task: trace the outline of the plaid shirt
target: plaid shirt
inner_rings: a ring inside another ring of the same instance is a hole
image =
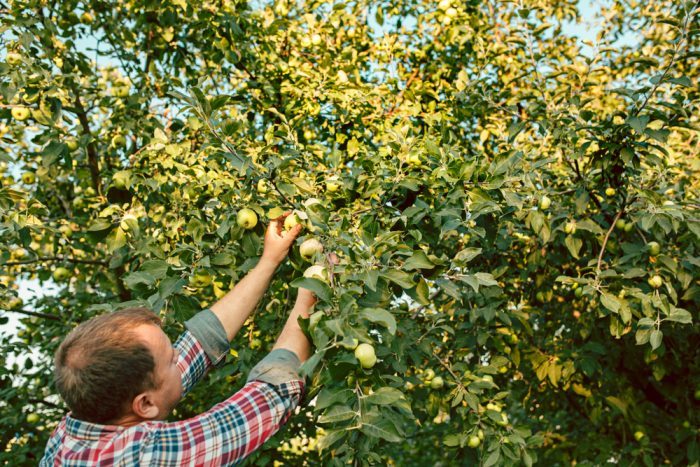
[[[62,465],[79,466],[111,465],[132,466],[138,465],[149,466],[215,466],[236,464],[257,449],[284,424],[301,400],[304,382],[299,378],[280,384],[273,384],[259,380],[251,380],[237,393],[198,416],[178,422],[150,421],[129,427],[95,424],[72,418],[69,413],[58,425],[48,443],[40,466]],[[178,364],[182,377],[183,393],[188,392],[213,365],[200,343],[190,331],[185,331],[176,342],[175,347],[179,354]]]

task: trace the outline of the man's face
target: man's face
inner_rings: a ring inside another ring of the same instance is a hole
[[[177,365],[179,355],[166,335],[161,328],[155,325],[143,325],[136,328],[136,332],[148,347],[152,353],[155,363],[154,377],[156,388],[149,390],[152,403],[159,409],[156,419],[161,420],[165,419],[180,400],[182,393],[181,373]]]

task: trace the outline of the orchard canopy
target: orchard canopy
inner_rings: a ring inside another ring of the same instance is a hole
[[[700,339],[697,325],[700,306],[700,121],[700,6],[690,0],[604,0],[591,4],[569,0],[368,1],[0,0],[0,283],[0,321],[0,463],[36,465],[50,432],[66,411],[51,382],[51,355],[66,332],[93,315],[142,304],[161,314],[171,338],[183,330],[182,322],[223,295],[257,262],[267,219],[291,210],[306,227],[298,242],[315,237],[326,249],[307,261],[295,245],[257,310],[232,345],[231,357],[177,407],[174,420],[204,411],[242,385],[250,368],[269,350],[290,309],[297,287],[311,288],[320,299],[306,326],[316,351],[303,368],[308,377],[307,403],[280,434],[246,462],[250,465],[603,465],[699,465]],[[358,342],[374,347],[377,364],[363,369],[352,350]],[[248,207],[260,218],[252,230],[237,225],[237,213]],[[315,262],[326,267],[328,279],[304,278],[303,271]]]

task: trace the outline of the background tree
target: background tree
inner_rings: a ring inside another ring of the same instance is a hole
[[[303,239],[318,238],[339,260],[335,266],[320,252],[309,263],[295,248],[257,312],[234,343],[231,358],[180,405],[174,418],[192,416],[232,393],[268,348],[286,316],[296,286],[312,287],[321,300],[307,325],[317,351],[304,368],[310,379],[308,406],[292,419],[289,428],[248,461],[252,465],[287,463],[434,465],[601,464],[611,459],[624,464],[697,464],[700,391],[697,316],[700,303],[699,261],[698,6],[692,1],[608,2],[600,10],[601,28],[595,40],[582,45],[570,28],[582,18],[575,1],[531,0],[515,2],[387,1],[92,1],[0,0],[1,31],[0,96],[2,186],[0,190],[1,320],[22,315],[19,332],[3,334],[0,373],[0,462],[35,465],[50,433],[65,411],[51,384],[50,357],[67,330],[97,313],[143,303],[162,315],[171,337],[182,330],[182,321],[214,301],[253,266],[260,252],[264,221],[249,231],[237,225],[237,212],[250,207],[262,219],[292,209],[307,226]],[[30,280],[57,291],[24,303],[17,296],[17,283]],[[304,278],[301,273],[313,262],[326,265],[328,279]],[[371,366],[371,353],[355,357],[356,343],[371,344],[378,360]]]

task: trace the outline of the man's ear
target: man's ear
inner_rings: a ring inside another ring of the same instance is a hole
[[[156,405],[149,390],[145,392],[141,393],[134,398],[132,402],[132,410],[135,415],[142,419],[151,420],[157,418],[159,411],[158,407]]]

